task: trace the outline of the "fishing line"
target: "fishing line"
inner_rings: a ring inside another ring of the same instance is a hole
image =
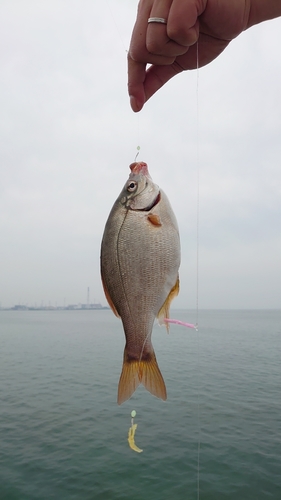
[[[164,318],[163,322],[168,329],[170,323],[174,323],[198,330],[199,318],[199,207],[199,189],[200,185],[199,178],[199,167],[200,163],[199,158],[199,82],[199,56],[198,41],[197,43],[197,80],[196,95],[197,117],[196,133],[197,133],[196,141],[197,149],[196,159],[197,169],[197,216],[196,239],[196,321],[195,325],[177,320]],[[199,500],[200,496],[200,457],[201,435],[200,412],[200,399],[199,395],[200,391],[199,373],[200,363],[200,354],[199,333],[198,336],[198,414],[198,439],[197,462],[197,499]],[[134,418],[136,414],[135,409],[131,413],[131,426],[129,430],[128,439],[130,447],[136,451],[141,452],[143,451],[134,444],[134,437],[137,424],[134,424]],[[112,11],[108,0],[106,3],[109,12],[115,26],[115,28],[122,46],[126,53],[128,52]],[[149,331],[143,343],[139,359],[139,380],[141,380],[141,362],[145,345],[150,333]],[[140,119],[138,115],[137,120],[137,143],[139,145],[140,125]],[[140,146],[138,145],[134,161],[136,161],[140,151]]]
[[[197,500],[200,500],[200,462],[201,436],[200,391],[200,348],[199,319],[199,231],[200,209],[200,169],[199,146],[200,142],[199,135],[199,67],[199,43],[197,40],[196,49],[196,120],[196,158],[197,180],[197,193],[196,236],[196,323],[198,335],[197,338],[197,409],[198,431],[197,463]]]
[[[123,39],[114,15],[111,8],[109,0],[106,1],[107,8],[109,12],[115,27],[117,33],[124,50],[128,55],[128,49],[127,49]],[[142,349],[140,355],[138,363],[139,363],[139,379],[140,377],[141,363],[144,347],[149,335],[149,332],[143,343]],[[138,114],[137,119],[137,144],[139,144],[140,128],[140,119]],[[137,149],[137,151],[135,155],[134,162],[136,162],[138,155],[139,157],[140,150],[140,146],[138,145],[136,149]],[[133,427],[133,421],[132,423],[132,429]]]
[[[116,32],[119,38],[121,44],[127,55],[128,55],[129,49],[127,48],[116,20],[110,5],[110,1],[108,0],[106,2],[107,8],[109,12],[113,22],[115,26]],[[140,142],[140,117],[138,112],[137,117],[137,144],[141,143]],[[139,153],[140,147],[138,144],[137,148],[137,152],[135,158],[135,163]]]
[[[196,324],[198,327],[199,317],[199,229],[200,207],[200,170],[199,147],[199,93],[199,49],[197,41],[196,48],[197,65],[196,72],[197,70],[196,87],[196,155],[197,177],[197,202],[196,217],[197,221],[196,228]]]
[[[115,28],[121,43],[126,53],[128,53],[128,49],[127,49],[123,39],[121,35],[121,33],[117,24],[115,18],[111,9],[109,0],[107,0],[106,5],[115,26]]]
[[[136,162],[136,160],[139,154],[140,150],[140,146],[137,146],[137,152],[135,156],[134,162]]]

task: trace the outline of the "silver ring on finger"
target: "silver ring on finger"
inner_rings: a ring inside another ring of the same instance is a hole
[[[167,19],[159,17],[151,17],[149,18],[148,19],[148,23],[158,23],[165,24],[166,26],[167,22]]]

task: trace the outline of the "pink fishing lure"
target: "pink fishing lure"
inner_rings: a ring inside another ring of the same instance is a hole
[[[172,319],[166,318],[163,320],[168,323],[171,323],[181,325],[189,328],[196,329],[194,330],[198,331],[198,326],[190,323],[184,322],[176,319]]]

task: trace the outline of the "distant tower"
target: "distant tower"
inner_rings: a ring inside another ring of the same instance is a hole
[[[89,307],[90,299],[90,289],[88,286],[87,291],[87,304]]]

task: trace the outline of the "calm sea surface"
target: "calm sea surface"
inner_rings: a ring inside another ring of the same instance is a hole
[[[168,401],[162,402],[140,387],[132,398],[120,407],[116,404],[117,388],[123,356],[124,338],[121,322],[108,310],[94,311],[0,311],[0,500],[198,500],[246,500],[281,499],[281,311],[200,311],[200,332],[171,324],[170,335],[156,324],[153,333],[153,341],[158,362],[167,386]],[[136,444],[145,451],[139,455],[128,447],[127,437],[133,408],[138,412],[134,422],[138,424],[135,438]],[[173,311],[172,317],[187,321],[194,321],[194,312]]]

